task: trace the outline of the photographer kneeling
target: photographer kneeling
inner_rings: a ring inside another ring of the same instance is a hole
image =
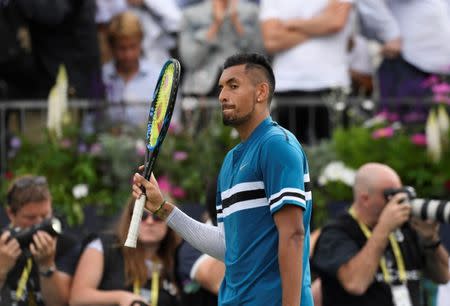
[[[62,305],[68,304],[68,300],[72,277],[79,252],[78,245],[74,239],[64,235],[56,236],[57,232],[49,230],[45,225],[50,224],[49,220],[52,216],[52,207],[50,191],[45,177],[28,175],[19,178],[13,182],[8,190],[6,212],[10,221],[9,227],[1,232],[0,241],[0,289],[2,293],[0,297],[0,305],[35,305],[39,306]]]
[[[332,223],[324,227],[316,245],[312,262],[321,279],[323,301],[323,305],[344,306],[356,305],[361,306],[374,305],[421,306],[420,281],[423,275],[438,283],[447,283],[449,276],[448,271],[448,253],[440,243],[438,231],[439,223],[411,218],[411,206],[408,202],[407,192],[387,193],[387,191],[402,190],[401,180],[394,170],[384,164],[370,163],[362,166],[357,172],[353,189],[354,200],[349,212],[339,217]]]

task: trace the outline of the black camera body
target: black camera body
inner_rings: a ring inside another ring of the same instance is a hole
[[[34,225],[31,227],[24,229],[18,227],[10,229],[10,239],[16,238],[19,243],[21,249],[27,249],[30,244],[33,240],[33,235],[38,231],[44,231],[54,237],[59,235],[62,231],[61,223],[58,219],[53,217],[54,218],[45,219],[42,223]]]
[[[404,186],[404,187],[392,189],[387,189],[383,191],[386,201],[389,201],[395,194],[400,193],[405,193],[408,197],[404,200],[398,203],[406,203],[412,206],[412,215],[421,219],[426,220],[438,221],[442,223],[450,223],[450,202],[443,200],[427,199],[417,198],[416,192],[414,188],[410,186]]]

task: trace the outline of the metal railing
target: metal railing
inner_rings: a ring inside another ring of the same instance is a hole
[[[39,112],[41,117],[42,123],[46,122],[48,103],[46,100],[17,100],[13,101],[0,101],[0,175],[4,175],[7,165],[8,142],[7,144],[8,133],[7,118],[11,113],[17,113],[19,125],[18,127],[20,133],[27,130],[27,113],[34,112]],[[320,105],[329,107],[331,114],[341,113],[346,109],[353,106],[361,107],[369,112],[373,112],[377,104],[371,99],[356,97],[347,97],[341,100],[329,100],[316,97],[306,97],[302,96],[301,98],[293,97],[275,97],[271,106],[272,116],[277,119],[278,110],[282,107],[294,108],[299,105],[304,106],[316,106]],[[115,104],[102,100],[70,100],[68,104],[69,110],[78,112],[81,118],[89,111],[99,111],[103,114],[106,109],[113,107],[127,107],[124,103]],[[218,98],[182,98],[180,104],[183,112],[194,112],[200,109],[215,109],[219,107]],[[407,97],[400,99],[389,99],[393,104],[412,105],[417,104],[418,98]],[[296,118],[291,115],[289,119],[289,127],[293,128],[296,124]],[[133,103],[133,106],[142,106],[145,111],[148,107],[148,102]],[[424,106],[433,103],[431,98],[427,99],[420,99]],[[307,128],[313,130],[312,125]],[[307,116],[313,116],[310,112]]]

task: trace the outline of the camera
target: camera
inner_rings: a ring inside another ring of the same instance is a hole
[[[31,227],[24,229],[18,227],[10,229],[10,239],[16,238],[21,248],[24,249],[28,248],[28,247],[33,240],[33,235],[38,231],[44,231],[53,236],[57,236],[62,233],[62,229],[61,222],[56,218],[52,217],[43,221],[42,223],[34,225]]]
[[[421,219],[426,220],[438,221],[442,223],[450,223],[450,201],[430,199],[417,198],[416,192],[414,188],[410,186],[405,186],[401,188],[389,189],[384,190],[384,195],[387,201],[389,201],[391,197],[398,193],[405,193],[407,196],[406,201],[412,208],[412,215]],[[405,202],[401,201],[400,203]]]

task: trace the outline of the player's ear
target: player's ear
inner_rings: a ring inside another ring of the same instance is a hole
[[[269,90],[269,86],[267,82],[262,82],[257,86],[256,99],[257,97],[257,102],[261,102],[266,101],[268,100]]]

